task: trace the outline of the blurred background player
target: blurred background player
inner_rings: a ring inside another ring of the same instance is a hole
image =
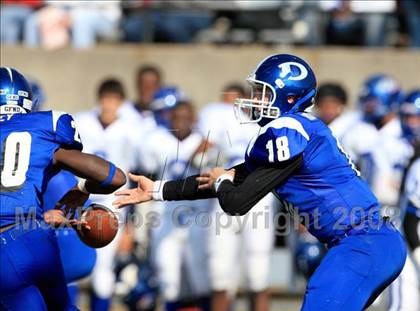
[[[349,129],[353,127],[360,117],[360,113],[348,110],[348,99],[347,92],[341,84],[335,83],[324,83],[319,86],[317,92],[315,99],[316,115],[328,125],[338,140],[341,141],[343,136],[346,134]]]
[[[394,171],[394,178],[398,178],[401,173],[401,179],[399,185],[400,195],[398,203],[400,209],[395,213],[394,218],[401,231],[405,234],[408,245],[408,249],[411,250],[411,256],[408,255],[403,271],[395,281],[390,285],[390,298],[388,310],[393,311],[412,311],[420,309],[420,300],[419,283],[418,249],[416,254],[416,239],[418,239],[420,233],[417,225],[418,219],[418,214],[416,206],[416,198],[419,194],[417,184],[420,178],[420,172],[416,163],[419,156],[420,130],[420,90],[413,90],[403,99],[399,109],[399,115],[401,136],[396,138],[402,143],[406,143],[408,150],[411,146],[411,159],[404,154],[399,163],[397,161],[393,164],[396,170],[402,170],[402,173]],[[388,149],[384,148],[380,149],[381,155],[395,158],[401,151],[399,146],[388,137],[384,137],[398,150],[392,150],[390,145]],[[388,189],[388,191],[394,191],[394,189]],[[402,225],[398,222],[402,220]]]
[[[407,172],[403,187],[403,197],[401,202],[404,213],[403,214],[403,225],[405,236],[418,272],[420,268],[420,147],[417,145],[416,152],[407,170]]]
[[[188,101],[187,96],[180,90],[176,87],[163,87],[158,90],[154,95],[153,102],[149,105],[152,112],[157,125],[168,129],[172,129],[170,122],[173,109],[180,101]]]
[[[136,75],[136,94],[137,98],[134,102],[136,109],[140,111],[146,111],[150,110],[150,105],[154,99],[155,94],[162,86],[162,75],[160,71],[156,66],[152,65],[145,65],[138,68]]]
[[[115,79],[107,79],[102,82],[99,87],[97,92],[98,104],[96,108],[75,115],[75,120],[80,132],[86,151],[100,156],[116,163],[126,172],[133,170],[137,167],[138,159],[137,145],[132,144],[133,135],[141,131],[140,124],[136,124],[119,113],[125,99],[125,93],[121,82]],[[109,310],[112,295],[114,291],[115,275],[113,271],[114,261],[119,239],[123,230],[125,219],[125,210],[116,212],[119,218],[120,228],[116,238],[108,245],[97,250],[97,259],[92,275],[92,281],[93,295],[91,303],[93,311]],[[92,200],[97,203],[110,207],[114,196],[101,196],[92,196]]]
[[[63,167],[91,179],[80,180],[75,190],[83,197],[90,192],[103,193],[111,193],[126,182],[124,174],[112,164],[92,155],[81,153],[82,145],[72,117],[68,114],[51,111],[31,113],[32,105],[32,92],[26,79],[13,68],[0,67],[0,109],[2,126],[1,137],[1,149],[4,150],[1,161],[2,172],[0,197],[1,201],[0,229],[1,253],[7,256],[1,256],[0,284],[1,288],[0,302],[2,309],[23,310],[29,307],[33,310],[74,310],[69,299],[58,246],[54,230],[50,227],[43,226],[43,216],[42,197],[46,185],[52,176]]]
[[[124,101],[124,104],[119,108],[119,112],[120,117],[137,125],[137,131],[133,132],[131,136],[132,138],[132,144],[137,146],[138,149],[141,150],[141,142],[146,134],[148,132],[154,129],[156,125],[156,122],[152,113],[150,110],[150,105],[154,98],[156,92],[160,87],[162,83],[162,76],[160,70],[156,67],[152,65],[145,65],[137,68],[135,79],[135,85],[136,99],[132,101]],[[140,165],[140,171],[141,169],[141,162],[137,164]]]
[[[213,293],[212,298],[212,311],[219,311],[230,310],[232,303],[232,299],[241,280],[241,263],[244,267],[248,289],[250,293],[250,310],[263,311],[269,308],[269,298],[267,290],[270,259],[274,241],[274,230],[273,217],[275,200],[273,195],[269,194],[256,205],[249,216],[230,216],[224,213],[216,200],[213,201],[212,216],[212,224],[209,234],[209,252],[211,285]],[[240,83],[233,83],[223,87],[221,102],[209,104],[200,113],[199,127],[202,132],[218,151],[216,161],[211,165],[216,166],[224,165],[229,168],[243,161],[245,151],[249,142],[253,136],[257,135],[259,127],[254,124],[238,124],[235,120],[233,104],[236,99],[246,97],[246,91]],[[231,225],[218,227],[221,223],[228,223]]]
[[[315,99],[316,113],[319,118],[327,124],[342,147],[352,160],[359,170],[363,165],[363,169],[367,169],[366,158],[370,151],[370,148],[377,138],[378,132],[374,125],[364,120],[361,108],[363,106],[359,103],[359,110],[347,111],[346,109],[348,98],[347,93],[344,87],[337,83],[326,83],[319,86]]]
[[[364,164],[367,169],[362,168],[362,173],[366,179],[370,184],[373,191],[382,205],[384,213],[386,208],[390,208],[394,209],[398,206],[399,191],[402,180],[403,172],[409,161],[413,153],[413,149],[411,145],[403,136],[401,124],[398,113],[400,106],[404,98],[403,92],[398,82],[390,76],[379,74],[371,77],[366,80],[359,99],[364,121],[373,125],[378,129],[378,136],[371,146],[365,158],[366,162]]]
[[[207,215],[209,202],[205,201],[183,201],[179,202],[166,202],[162,204],[162,220],[159,226],[152,229],[152,238],[151,242],[153,263],[156,269],[160,287],[160,292],[167,311],[175,311],[187,307],[186,300],[199,310],[208,311],[210,305],[209,300],[210,292],[208,276],[207,245],[207,237],[208,229],[205,223],[201,225],[197,217],[201,214]],[[199,151],[205,152],[207,143],[201,133],[195,130],[196,116],[193,105],[182,92],[175,87],[161,89],[157,92],[155,100],[151,106],[160,115],[159,119],[160,126],[148,135],[144,143],[147,150],[147,157],[146,161],[150,166],[147,170],[164,179],[182,178],[191,173],[198,173],[201,168],[195,164],[200,164],[200,159],[194,160],[196,156],[200,157]],[[159,208],[156,203],[155,208]]]

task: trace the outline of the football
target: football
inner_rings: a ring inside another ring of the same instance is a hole
[[[101,248],[109,244],[115,237],[117,233],[118,229],[118,220],[114,212],[108,208],[102,205],[96,204],[91,204],[83,213],[81,217],[81,221],[86,221],[90,227],[90,231],[84,228],[80,228],[76,229],[79,237],[85,244],[93,248]]]

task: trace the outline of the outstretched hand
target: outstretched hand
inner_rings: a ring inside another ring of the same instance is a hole
[[[135,175],[130,173],[129,172],[129,176],[131,180],[137,183],[137,187],[132,189],[127,189],[118,191],[114,194],[119,197],[112,203],[114,207],[119,208],[129,205],[133,204],[137,204],[145,202],[152,200],[152,194],[154,185],[154,181],[144,176]]]

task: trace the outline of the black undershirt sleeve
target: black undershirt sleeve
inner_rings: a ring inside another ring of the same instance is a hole
[[[165,201],[192,200],[204,199],[213,198],[217,198],[216,192],[212,189],[198,189],[199,184],[196,179],[201,175],[193,175],[181,180],[168,181],[164,184],[163,191],[163,197]],[[240,164],[235,166],[228,169],[235,169],[235,174],[234,183],[238,184],[242,183],[249,173],[244,162]]]
[[[255,204],[276,187],[283,183],[301,164],[302,160],[302,155],[289,160],[269,167],[260,167],[250,173],[247,170],[244,163],[235,166],[235,178],[233,183],[228,180],[223,181],[219,187],[217,194],[211,189],[202,190],[198,188],[199,183],[195,180],[199,175],[190,176],[183,180],[169,181],[164,184],[163,191],[163,199],[168,201],[179,200],[193,200],[211,198],[217,197],[222,208],[226,213],[233,215],[245,215]]]
[[[201,175],[193,175],[181,180],[176,180],[168,181],[164,184],[163,189],[163,199],[166,201],[192,200],[215,198],[217,197],[216,193],[211,189],[198,189],[199,184],[196,178]]]
[[[259,167],[251,173],[239,184],[232,183],[228,180],[223,181],[219,187],[218,192],[218,197],[220,205],[224,212],[231,215],[244,215],[259,201],[278,186],[285,182],[285,181],[296,169],[300,167],[302,160],[302,156],[297,157],[285,162],[280,163],[275,166],[265,167]]]
[[[403,223],[404,233],[408,244],[411,250],[413,250],[420,246],[420,238],[417,232],[417,230],[418,224],[420,220],[419,219],[416,215],[409,213],[407,213],[404,218]]]

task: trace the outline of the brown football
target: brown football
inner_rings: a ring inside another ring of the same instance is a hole
[[[115,237],[117,233],[118,229],[118,220],[116,216],[113,211],[106,207],[102,205],[93,203],[82,213],[81,220],[82,220],[87,222],[91,229],[87,230],[83,228],[79,228],[76,230],[80,239],[87,245],[93,248],[100,248],[105,246],[109,244]]]

